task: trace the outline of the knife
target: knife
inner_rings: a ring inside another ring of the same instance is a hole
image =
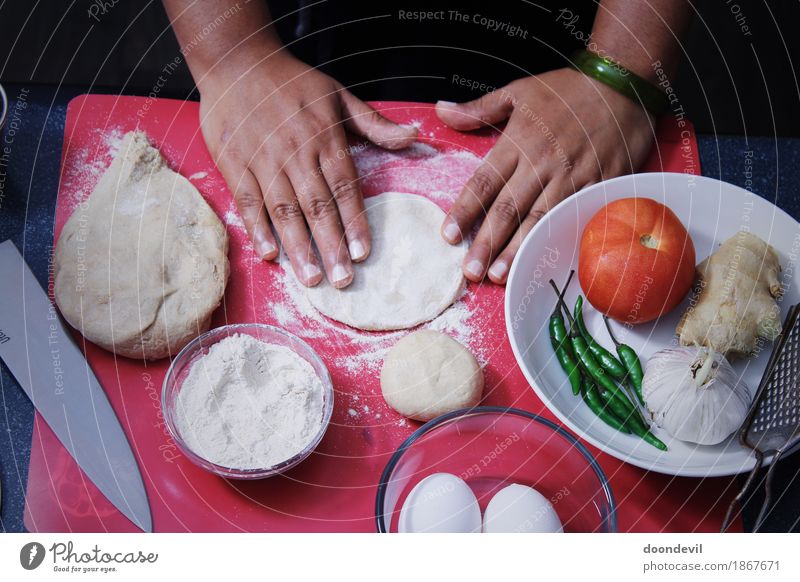
[[[62,323],[55,306],[41,287],[12,241],[0,242],[0,356],[46,422],[86,475],[114,506],[139,528],[148,532],[152,531],[152,521],[147,497],[141,475],[126,436],[98,380],[69,332]]]

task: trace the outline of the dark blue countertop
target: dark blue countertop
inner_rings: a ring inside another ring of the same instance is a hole
[[[69,100],[81,91],[48,88],[7,86],[10,103],[9,118],[0,140],[0,241],[11,238],[22,251],[30,267],[43,285],[47,285],[47,257],[51,254],[53,225],[66,106]],[[749,138],[738,136],[699,136],[702,174],[748,188],[771,201],[797,219],[800,214],[800,139]],[[0,368],[0,483],[2,487],[2,509],[0,513],[0,531],[23,532],[24,496],[30,455],[33,409],[29,401],[3,364]],[[762,531],[800,531],[800,453],[784,460],[776,470],[775,489],[778,498]],[[749,530],[761,501],[758,494],[744,507],[745,527]]]

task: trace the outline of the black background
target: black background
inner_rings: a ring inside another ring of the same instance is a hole
[[[476,98],[476,92],[452,83],[453,73],[498,87],[528,72],[534,73],[566,65],[565,56],[580,45],[556,20],[557,11],[564,6],[580,16],[575,28],[589,33],[596,2],[535,2],[551,12],[523,0],[480,2],[343,2],[327,0],[279,21],[280,34],[298,56],[330,73],[363,98],[426,101],[444,99],[456,101]],[[796,25],[800,20],[800,3],[795,0],[702,0],[694,3],[697,12],[684,45],[686,55],[674,86],[690,118],[702,133],[800,136],[798,70],[792,60],[800,55]],[[159,0],[142,1],[106,0],[101,10],[102,0],[52,0],[36,2],[5,2],[0,9],[0,80],[8,83],[61,85],[65,90],[149,94],[164,66],[178,56],[178,46]],[[444,21],[422,23],[398,19],[398,10],[453,8],[468,14],[478,14],[515,24],[528,31],[527,40],[490,31],[476,24]],[[174,97],[197,97],[185,63],[169,80],[159,95]],[[276,17],[313,2],[270,1]],[[746,24],[751,34],[744,35],[740,24]],[[386,14],[390,17],[352,21]],[[88,14],[94,5],[96,20]]]

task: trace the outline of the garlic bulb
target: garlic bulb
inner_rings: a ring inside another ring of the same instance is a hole
[[[648,360],[643,382],[643,397],[655,423],[677,439],[698,444],[710,445],[720,443],[741,426],[746,416],[751,399],[750,391],[721,353],[699,347],[680,347],[661,350]]]

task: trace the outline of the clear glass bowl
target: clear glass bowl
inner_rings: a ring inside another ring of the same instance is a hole
[[[176,444],[189,459],[201,468],[226,478],[245,479],[261,479],[282,473],[297,465],[310,455],[322,439],[329,423],[333,409],[334,392],[330,375],[325,365],[309,345],[299,338],[279,328],[267,325],[246,323],[226,325],[203,333],[184,347],[171,363],[165,378],[162,391],[162,408],[166,425]],[[175,423],[175,411],[177,398],[184,380],[193,363],[199,358],[207,354],[211,346],[225,338],[237,334],[248,334],[264,342],[288,347],[305,360],[314,368],[323,385],[323,417],[320,429],[311,442],[298,454],[273,466],[254,469],[243,469],[218,465],[207,460],[193,451],[182,438]]]
[[[615,532],[617,528],[615,503],[607,478],[589,451],[571,434],[547,419],[519,409],[496,407],[479,407],[455,411],[431,420],[406,439],[390,459],[381,477],[376,498],[376,520],[379,533],[396,532],[400,510],[409,492],[423,479],[433,473],[446,472],[461,477],[476,494],[482,513],[494,494],[508,484],[517,483],[533,487],[550,500],[566,532]]]

